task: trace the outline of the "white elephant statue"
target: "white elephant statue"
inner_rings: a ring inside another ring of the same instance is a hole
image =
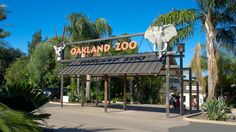
[[[162,57],[162,52],[168,51],[167,50],[168,42],[175,36],[177,35],[177,31],[174,25],[170,24],[166,24],[168,25],[158,26],[152,26],[152,27],[150,26],[146,31],[144,35],[144,37],[150,41],[150,42],[154,44],[153,49],[154,52],[156,52],[156,49],[158,45],[159,54],[159,57]]]

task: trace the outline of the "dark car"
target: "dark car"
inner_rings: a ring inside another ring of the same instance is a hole
[[[50,100],[54,101],[58,101],[60,98],[61,88],[44,88],[43,91],[44,94],[50,98]],[[64,95],[68,94],[67,93],[67,90],[64,88],[63,96]]]

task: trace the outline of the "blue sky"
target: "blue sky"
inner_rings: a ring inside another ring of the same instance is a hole
[[[81,12],[88,16],[92,20],[94,21],[98,18],[102,17],[106,19],[112,27],[114,35],[119,35],[123,33],[128,33],[130,34],[135,33],[144,32],[153,20],[158,16],[169,12],[175,9],[193,8],[197,8],[195,0],[2,0],[1,2],[5,4],[8,7],[6,9],[10,12],[6,21],[0,23],[2,25],[10,25],[3,28],[6,30],[11,32],[11,36],[5,39],[12,47],[21,49],[23,52],[27,53],[27,42],[31,41],[32,35],[35,31],[42,30],[43,37],[52,37],[55,33],[55,26],[58,34],[62,33],[63,26],[68,23],[66,16],[73,12]],[[184,61],[184,65],[188,66],[193,54],[195,46],[199,38],[199,32],[196,28],[196,34],[189,40],[183,42],[186,43],[186,55]],[[144,42],[141,47],[142,52],[151,50],[148,45]],[[137,42],[139,43],[141,38],[137,38]]]

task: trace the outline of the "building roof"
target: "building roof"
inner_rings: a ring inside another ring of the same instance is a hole
[[[61,70],[59,74],[62,75],[84,75],[101,76],[106,74],[110,76],[122,75],[125,74],[133,76],[131,75],[157,75],[164,74],[165,76],[165,72],[160,72],[164,65],[165,61],[165,57],[160,58],[157,54],[153,53],[149,53],[147,54],[136,54],[130,55],[110,56],[103,57],[83,58],[75,60],[74,60],[70,63],[63,69]]]

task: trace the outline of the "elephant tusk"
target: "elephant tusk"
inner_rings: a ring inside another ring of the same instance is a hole
[[[164,43],[164,48],[160,51],[166,51],[167,47],[167,43]]]

